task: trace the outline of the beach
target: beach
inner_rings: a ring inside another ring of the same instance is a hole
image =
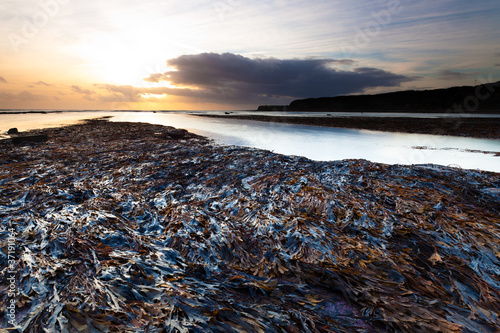
[[[13,144],[10,139],[0,141],[0,206],[2,262],[0,293],[3,304],[0,328],[15,326],[24,331],[141,331],[218,332],[222,331],[269,332],[416,332],[441,331],[445,332],[496,331],[500,326],[500,173],[430,165],[388,165],[365,160],[317,161],[251,148],[223,145],[181,129],[143,123],[111,122],[101,119],[70,126],[30,131],[30,135],[47,136],[48,141]],[[498,127],[484,130],[486,137],[498,138]]]
[[[208,117],[242,119],[280,123],[333,127],[393,132],[427,134],[438,135],[461,136],[466,137],[492,139],[500,139],[500,118],[496,117],[486,118],[478,118],[462,117],[458,114],[455,116],[436,118],[419,118],[407,117],[403,114],[399,117],[394,116],[388,117],[364,117],[360,116],[352,117],[347,116],[339,117],[326,116],[322,117],[309,117],[305,116],[297,117],[276,115],[278,116],[264,115],[242,115],[234,114],[220,115],[207,114],[199,116]]]

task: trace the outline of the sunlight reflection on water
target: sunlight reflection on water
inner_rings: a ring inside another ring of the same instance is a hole
[[[281,154],[302,156],[315,160],[367,159],[371,161],[392,164],[421,164],[428,163],[458,166],[469,169],[477,169],[500,172],[500,157],[490,154],[463,151],[466,149],[490,152],[500,152],[500,140],[477,139],[458,137],[415,134],[396,133],[373,131],[274,123],[233,119],[210,118],[179,114],[148,113],[148,115],[138,114],[120,114],[113,118],[114,121],[142,121],[151,123],[168,125],[187,129],[195,133],[210,137],[223,144],[244,146],[270,150]]]
[[[458,166],[468,169],[477,169],[500,172],[500,156],[493,155],[500,152],[500,140],[477,139],[458,137],[384,132],[273,123],[246,120],[211,118],[189,115],[185,112],[158,113],[148,112],[107,112],[71,112],[40,114],[0,114],[1,131],[5,133],[9,128],[16,127],[21,131],[45,127],[55,127],[65,124],[73,124],[82,119],[96,118],[109,115],[113,116],[112,121],[146,122],[184,128],[192,132],[209,137],[221,144],[235,145],[265,149],[281,154],[302,156],[315,160],[367,159],[371,161],[392,164],[421,164],[428,163]],[[464,151],[467,149],[481,151],[477,152]]]

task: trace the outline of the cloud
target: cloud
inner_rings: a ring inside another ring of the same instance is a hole
[[[108,95],[99,95],[98,99],[104,102],[138,102],[145,101],[144,95],[171,95],[206,99],[210,99],[210,95],[205,92],[200,90],[185,88],[176,88],[160,87],[144,88],[127,85],[98,84],[97,87],[108,92]]]
[[[88,89],[83,89],[80,87],[76,85],[72,85],[71,88],[74,92],[81,94],[88,95],[94,94],[94,92]]]
[[[39,82],[35,82],[34,85],[39,85],[50,86],[52,85],[42,81],[37,81]]]
[[[495,63],[494,66],[496,67],[500,67],[500,63]]]
[[[439,75],[439,79],[446,80],[453,80],[462,79],[475,75],[474,73],[463,73],[455,71],[449,70],[440,70],[438,74]]]
[[[350,59],[342,59],[334,61],[339,64],[346,65],[351,65],[355,63],[355,61]]]
[[[0,76],[0,83],[4,83],[7,84],[8,83],[6,79],[4,77]]]
[[[83,96],[82,98],[89,101],[95,101],[95,97],[90,96],[95,94],[95,92],[88,89],[83,89],[79,86],[75,85],[72,85],[71,88],[75,93],[82,94]]]
[[[136,87],[129,85],[119,85],[101,84],[96,86],[107,91],[110,95],[98,96],[99,100],[106,102],[140,102],[142,97],[141,94],[141,88]]]
[[[27,91],[23,91],[17,94],[5,92],[0,92],[0,100],[7,101],[23,101],[21,102],[30,101],[40,101],[47,100],[47,96],[35,94],[32,93]]]
[[[184,55],[167,61],[168,66],[177,70],[153,74],[144,80],[151,82],[167,81],[176,87],[193,88],[189,91],[182,91],[185,95],[202,96],[211,100],[228,101],[262,101],[266,99],[318,97],[362,92],[369,88],[398,86],[402,83],[414,80],[416,78],[397,74],[374,68],[355,68],[349,71],[336,69],[335,65],[352,65],[354,61],[347,59],[338,60],[332,59],[278,59],[274,58],[258,59],[253,59],[230,53],[219,54],[215,53],[204,53],[195,55]],[[169,94],[176,94],[175,88]]]
[[[164,74],[162,73],[154,73],[156,74],[152,74],[148,77],[144,79],[144,81],[151,82],[159,82],[163,80],[164,80]]]

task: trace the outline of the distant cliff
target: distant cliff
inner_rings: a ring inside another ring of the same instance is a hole
[[[414,112],[444,112],[452,110],[455,112],[467,112],[500,113],[500,80],[499,82],[475,86],[451,87],[453,88],[416,91],[412,90],[380,94],[372,95],[360,95],[314,98],[303,99],[294,101],[288,106],[282,106],[288,111],[350,111],[359,112],[363,111]],[[262,105],[259,110],[264,107]]]

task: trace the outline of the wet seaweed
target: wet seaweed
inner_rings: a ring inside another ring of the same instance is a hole
[[[167,332],[494,332],[500,329],[500,202],[497,193],[500,174],[427,165],[414,166],[384,165],[362,160],[319,162],[254,149],[217,145],[200,136],[158,125],[90,121],[84,124],[36,132],[49,135],[49,142],[22,145],[0,144],[0,257],[0,291],[1,327],[9,327],[6,315],[7,289],[7,226],[14,227],[16,238],[16,330],[26,332],[110,332],[114,331]]]

